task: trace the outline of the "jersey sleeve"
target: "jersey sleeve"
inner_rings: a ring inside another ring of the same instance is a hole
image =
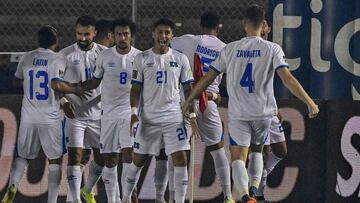
[[[133,62],[132,80],[131,81],[132,84],[138,84],[142,85],[143,83],[143,75],[142,58],[143,53],[137,54]]]
[[[183,85],[184,84],[192,83],[194,80],[189,61],[185,55],[182,55],[181,57],[182,71],[181,69],[180,81]]]
[[[226,45],[220,52],[219,56],[214,60],[216,61],[213,61],[209,67],[210,68],[219,74],[222,73],[226,72],[227,65],[226,62]]]
[[[56,80],[63,80],[64,78],[65,71],[66,65],[66,59],[61,55],[59,55],[57,59],[54,62],[53,67],[50,67],[52,71],[50,73],[52,74],[50,75],[51,81]]]
[[[21,79],[21,80],[24,79],[23,74],[23,61],[25,57],[25,55],[23,55],[19,61],[19,64],[18,62],[17,68],[15,74],[14,74],[16,78]]]
[[[101,55],[97,58],[96,63],[96,65],[93,75],[96,79],[102,79],[104,74],[103,61],[103,55]]]
[[[274,53],[273,58],[273,66],[274,70],[276,70],[280,68],[286,67],[287,68],[289,67],[288,63],[287,63],[285,55],[283,51],[279,45],[276,45],[272,48],[274,49],[273,52]]]

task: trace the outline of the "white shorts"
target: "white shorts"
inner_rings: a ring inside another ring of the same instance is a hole
[[[31,123],[27,123],[21,122],[20,125],[17,141],[17,152],[20,157],[27,159],[33,159],[37,157],[41,146],[45,154],[48,159],[51,160],[60,158],[65,152],[65,147],[63,139],[61,125],[61,120],[46,124]]]
[[[126,148],[132,148],[134,140],[130,135],[130,122],[129,120],[121,119],[116,120],[112,119],[101,119],[101,125],[100,146],[100,152],[103,153],[120,153],[121,149]]]
[[[68,119],[69,121],[70,128],[69,133],[65,136],[67,136],[68,143],[68,147],[87,148],[100,148],[100,120],[84,120],[72,119]]]
[[[269,134],[266,139],[265,141],[265,145],[268,145],[283,142],[285,141],[285,136],[283,128],[280,121],[277,116],[274,116],[271,121],[270,127],[269,130]]]
[[[167,123],[162,123],[157,125],[145,123],[140,122],[139,126],[135,135],[134,148],[134,152],[141,154],[146,154],[158,156],[161,148],[164,148],[161,146],[165,146],[165,152],[168,156],[177,151],[190,150],[190,146],[187,132],[183,122]]]
[[[231,145],[237,145],[241,146],[248,147],[252,144],[257,145],[264,144],[269,128],[271,121],[271,119],[268,119],[264,120],[249,121],[237,120],[229,120],[229,124],[230,142]]]
[[[197,122],[202,140],[205,144],[207,146],[215,145],[223,140],[223,130],[221,120],[221,118],[218,111],[216,103],[213,101],[208,101],[208,106],[205,111],[203,116],[201,112],[199,110],[198,113],[197,117]]]

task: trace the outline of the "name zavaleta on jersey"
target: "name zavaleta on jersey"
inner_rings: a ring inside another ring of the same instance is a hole
[[[116,47],[115,46],[111,48],[104,51],[98,56],[96,64],[96,68],[94,74],[94,78],[102,78],[101,97],[101,103],[103,112],[102,114],[102,118],[122,119],[126,119],[130,120],[131,111],[130,104],[130,95],[132,70],[132,64],[136,55],[141,52],[141,51],[133,47],[132,46],[130,52],[124,55],[120,54],[116,51]]]
[[[40,48],[27,53],[21,58],[14,76],[19,79],[24,79],[23,83],[24,95],[22,104],[21,121],[27,123],[52,123],[60,119],[59,110],[60,106],[58,97],[55,92],[51,88],[51,80],[62,80],[65,69],[65,59],[60,55],[48,49]]]
[[[142,101],[141,105],[142,109],[141,115],[144,122],[152,123],[165,122],[181,122],[183,119],[180,103],[180,93],[179,84],[191,83],[193,79],[192,73],[189,62],[186,56],[177,51],[169,49],[167,53],[160,55],[153,52],[151,48],[137,55],[135,58],[133,66],[134,71],[132,83],[137,83],[142,85]]]
[[[274,96],[273,83],[274,74],[277,68],[288,67],[284,54],[280,46],[274,43],[264,40],[260,37],[246,37],[242,39],[229,44],[220,52],[220,56],[212,63],[211,68],[219,73],[223,72],[227,72],[227,88],[229,95],[229,118],[241,120],[262,120],[277,115],[277,104]]]
[[[64,80],[73,83],[77,83],[92,79],[96,64],[96,58],[100,52],[106,49],[106,47],[98,44],[94,43],[92,49],[85,51],[81,50],[76,42],[75,44],[68,46],[59,52],[64,55],[66,59],[66,69],[65,73]],[[75,117],[80,120],[94,119],[95,120],[100,119],[101,109],[100,102],[97,102],[96,97],[100,95],[101,91],[101,84],[99,87],[91,91],[91,97],[86,100],[81,100],[76,96],[72,94],[68,95],[67,96],[72,103],[74,104],[75,108]]]

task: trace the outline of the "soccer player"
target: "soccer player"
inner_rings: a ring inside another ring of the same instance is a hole
[[[224,148],[224,145],[222,133],[223,132],[221,120],[217,107],[216,100],[220,100],[219,87],[222,78],[222,74],[219,74],[206,91],[209,100],[208,105],[202,112],[198,112],[199,115],[197,121],[202,139],[205,143],[214,161],[216,174],[219,178],[224,195],[224,202],[233,202],[231,191],[231,182],[229,162],[228,162]],[[189,35],[189,34],[174,38],[171,42],[171,47],[174,49],[179,51],[187,56],[194,72],[201,71],[196,69],[199,67],[194,67],[194,54],[199,55],[203,69],[203,73],[205,74],[209,71],[209,67],[219,54],[221,50],[226,45],[221,40],[217,38],[220,28],[220,16],[210,12],[206,12],[201,15],[200,25],[202,29],[202,35]]]
[[[100,19],[99,21],[98,19],[95,25],[95,29],[97,32],[94,41],[95,42],[102,45],[107,47],[111,47],[114,46],[115,42],[114,41],[114,37],[113,33],[111,29],[112,23],[112,21],[104,19]]]
[[[277,164],[286,156],[287,152],[287,148],[284,131],[281,122],[281,115],[279,114],[273,117],[270,124],[269,133],[264,144],[263,152],[265,160],[264,161],[264,167],[259,187],[257,193],[257,200],[264,200],[264,196],[263,191],[266,185],[267,180],[267,176],[271,173]],[[271,31],[271,27],[267,18],[266,19],[261,30],[261,36],[264,40],[268,40],[268,35]]]
[[[185,151],[190,149],[186,131],[184,126],[180,103],[180,92],[179,85],[182,84],[186,97],[191,90],[191,85],[193,78],[190,65],[186,56],[168,47],[169,43],[173,36],[174,23],[168,19],[160,19],[154,23],[152,35],[154,42],[154,47],[139,54],[135,57],[133,68],[132,85],[130,97],[131,109],[131,125],[138,120],[138,111],[139,101],[141,97],[140,125],[135,137],[134,148],[134,159],[127,174],[126,185],[124,191],[123,202],[130,202],[129,196],[136,185],[142,167],[147,159],[152,155],[158,155],[160,147],[164,142],[166,154],[172,157],[174,168],[175,201],[178,203],[184,202],[185,198],[188,181],[187,164]],[[196,126],[195,113],[192,113],[192,125],[196,131]]]
[[[102,20],[97,20],[95,24],[96,35],[94,39],[94,42],[104,46],[108,48],[114,46],[114,38],[112,33],[111,30],[112,21],[101,19]],[[70,103],[65,103],[66,107],[63,107],[66,116],[64,120],[63,121],[65,135],[70,133],[69,132],[70,124],[69,118],[73,118],[74,114],[73,109],[71,109]],[[89,146],[84,146],[80,163],[81,170],[82,172],[85,166],[88,162],[89,162],[91,154],[91,147]],[[70,189],[68,191],[66,201],[67,203],[71,203],[73,200]],[[92,101],[100,100],[100,95],[95,99]],[[117,195],[120,199],[120,192],[118,192]]]
[[[80,187],[82,175],[80,163],[84,146],[89,146],[93,148],[94,156],[94,161],[91,162],[90,167],[89,176],[84,186],[81,190],[82,195],[86,200],[86,202],[96,203],[92,189],[97,182],[101,175],[104,163],[100,155],[100,119],[101,109],[100,104],[96,98],[100,93],[100,87],[92,91],[91,96],[88,101],[78,99],[75,95],[67,95],[67,98],[75,105],[75,118],[70,120],[70,132],[68,136],[69,141],[68,146],[68,155],[69,161],[67,171],[68,182],[74,201],[80,202]],[[69,46],[60,51],[66,57],[66,70],[64,80],[73,83],[83,82],[87,80],[91,80],[95,66],[96,59],[99,53],[107,48],[92,41],[96,35],[95,24],[95,18],[88,16],[80,16],[76,22],[76,34],[77,42]]]
[[[25,54],[21,59],[16,70],[14,82],[18,86],[23,85],[24,94],[21,112],[21,119],[19,131],[17,139],[17,156],[12,166],[8,189],[1,203],[12,203],[20,181],[30,160],[37,157],[41,147],[49,161],[48,188],[48,203],[56,203],[61,179],[61,170],[62,156],[64,151],[63,140],[61,133],[61,123],[59,111],[60,107],[59,96],[55,91],[62,91],[65,93],[75,93],[75,87],[62,81],[65,69],[65,59],[54,52],[58,45],[57,40],[57,30],[51,26],[43,26],[38,32],[38,48]]]
[[[81,85],[84,91],[94,89],[98,87],[102,81],[101,91],[102,93],[101,99],[102,109],[101,123],[100,150],[105,161],[105,165],[102,176],[107,194],[108,203],[120,202],[122,200],[116,198],[116,184],[118,179],[117,174],[117,166],[119,159],[119,154],[121,150],[122,156],[123,168],[121,182],[123,189],[126,172],[132,161],[132,155],[133,137],[130,136],[130,120],[131,116],[130,97],[132,66],[133,61],[136,55],[141,52],[137,49],[131,46],[132,38],[135,34],[135,24],[131,21],[127,19],[118,19],[113,22],[111,29],[114,35],[116,46],[102,52],[98,57],[93,79],[85,82]]]
[[[245,27],[247,37],[229,44],[221,51],[219,57],[214,61],[210,67],[211,69],[194,88],[184,105],[183,110],[184,112],[195,98],[208,87],[220,72],[227,72],[227,87],[229,95],[229,106],[228,110],[229,116],[230,149],[232,162],[232,168],[233,180],[236,188],[242,198],[243,202],[253,203],[256,202],[255,196],[260,181],[252,181],[261,179],[263,167],[262,152],[263,142],[273,116],[277,115],[277,106],[273,91],[273,79],[275,72],[277,73],[285,85],[293,94],[306,103],[309,111],[309,117],[313,119],[319,112],[318,107],[288,70],[288,65],[285,59],[285,56],[280,46],[274,43],[266,41],[261,38],[261,31],[265,18],[265,9],[257,5],[252,5],[246,9],[244,17]],[[245,167],[249,146],[253,152],[249,160],[249,170],[251,175],[257,178],[249,177]]]

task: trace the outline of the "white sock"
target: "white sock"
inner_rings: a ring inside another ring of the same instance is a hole
[[[121,199],[120,192],[119,183],[117,179],[116,184],[116,201],[117,203],[121,203]]]
[[[154,178],[155,178],[154,183],[155,181],[156,195],[156,200],[159,201],[165,201],[164,197],[167,185],[168,179],[167,160],[156,160],[156,164]]]
[[[171,156],[169,156],[168,163],[168,174],[169,190],[169,203],[174,203],[175,199],[175,195],[174,182],[174,168]]]
[[[257,194],[255,195],[260,196],[264,196],[263,192],[267,182],[267,173],[265,169],[264,168],[262,175],[262,176],[259,187],[257,191]]]
[[[71,190],[69,188],[69,184],[67,187],[67,190],[66,203],[72,203],[73,201],[72,195],[71,194]],[[85,166],[81,164],[80,165],[81,173],[83,173]]]
[[[283,159],[276,156],[276,155],[271,152],[270,152],[267,158],[267,160],[266,164],[265,169],[267,173],[268,176],[271,172],[272,172],[275,167],[275,166]]]
[[[255,186],[257,189],[259,186],[262,175],[263,169],[263,157],[262,153],[258,152],[253,152],[248,155],[249,159],[248,171],[250,180],[250,186]]]
[[[80,201],[80,191],[82,176],[81,170],[79,165],[70,165],[68,166],[67,167],[67,176],[70,192],[71,190],[71,196],[73,197],[73,201]]]
[[[210,152],[212,156],[214,161],[215,169],[216,173],[219,178],[223,192],[225,196],[225,197],[232,198],[231,188],[231,184],[230,169],[229,164],[224,148],[219,148],[221,149],[215,150]]]
[[[123,202],[124,202],[130,199],[131,195],[131,194],[136,186],[137,183],[141,172],[142,167],[138,167],[133,163],[132,162],[128,170],[126,178],[125,186],[123,189]]]
[[[105,167],[104,168],[102,174],[102,178],[104,183],[107,196],[107,199],[108,203],[115,203],[116,199],[116,192],[117,186],[116,188],[117,176],[117,164],[116,166],[111,168]]]
[[[28,161],[25,159],[17,156],[12,165],[9,182],[9,186],[13,185],[14,184],[17,188],[19,184],[26,168],[28,165]]]
[[[61,165],[59,164],[49,164],[48,183],[48,203],[56,203],[58,198],[59,189],[61,180]]]
[[[175,198],[175,202],[178,203],[184,203],[186,195],[188,183],[188,175],[187,166],[181,167],[174,166],[174,180]]]
[[[247,172],[245,165],[245,162],[241,160],[236,160],[232,162],[232,174],[234,185],[237,191],[240,195],[240,199],[241,198],[246,194],[249,194],[248,189],[249,178]]]
[[[89,193],[92,192],[93,187],[94,187],[100,178],[102,173],[103,167],[97,164],[96,163],[94,160],[92,160],[89,167],[89,173],[87,181],[85,183],[84,190]]]
[[[122,167],[121,182],[121,187],[122,193],[124,193],[124,189],[126,184],[126,180],[127,174],[131,165],[131,163],[122,163]]]

